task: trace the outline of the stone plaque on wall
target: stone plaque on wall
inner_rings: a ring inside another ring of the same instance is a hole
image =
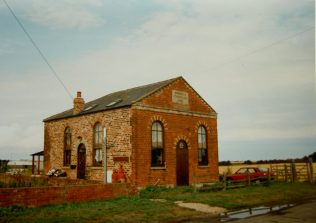
[[[172,102],[180,104],[187,105],[189,102],[189,97],[187,92],[175,90],[172,90]]]
[[[115,156],[117,157],[113,157],[113,161],[118,162],[129,162],[129,157],[123,156]]]

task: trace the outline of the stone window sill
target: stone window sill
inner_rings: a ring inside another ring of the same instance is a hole
[[[165,170],[166,168],[166,166],[163,166],[159,167],[151,167],[151,170]]]
[[[209,168],[209,165],[202,165],[200,166],[199,164],[198,168]]]

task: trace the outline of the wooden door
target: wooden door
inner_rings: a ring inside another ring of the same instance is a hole
[[[80,179],[84,179],[85,177],[85,173],[86,157],[86,149],[84,145],[85,144],[80,144],[78,148],[78,152],[77,165],[77,178]]]
[[[181,186],[182,185],[188,185],[189,183],[189,178],[188,151],[187,143],[183,140],[182,140],[177,143],[176,154],[176,167],[177,181],[177,185]]]

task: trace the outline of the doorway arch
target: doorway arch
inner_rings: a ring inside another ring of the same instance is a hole
[[[86,161],[86,149],[84,144],[82,143],[78,146],[77,159],[77,178],[80,179],[84,179],[85,177]]]
[[[177,184],[178,186],[187,185],[189,185],[189,165],[188,146],[186,142],[187,141],[181,140],[177,143],[176,150],[176,166]]]

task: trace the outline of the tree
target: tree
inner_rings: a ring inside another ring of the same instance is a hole
[[[316,152],[315,152],[311,154],[307,157],[311,157],[313,162],[316,162]]]
[[[243,162],[245,163],[243,164],[253,164],[253,162],[249,160],[247,160]]]
[[[8,169],[8,165],[7,165],[9,161],[10,160],[0,160],[0,173],[3,173],[7,171]]]
[[[227,166],[232,165],[230,161],[229,160],[227,161],[221,161],[219,162],[219,166]]]

